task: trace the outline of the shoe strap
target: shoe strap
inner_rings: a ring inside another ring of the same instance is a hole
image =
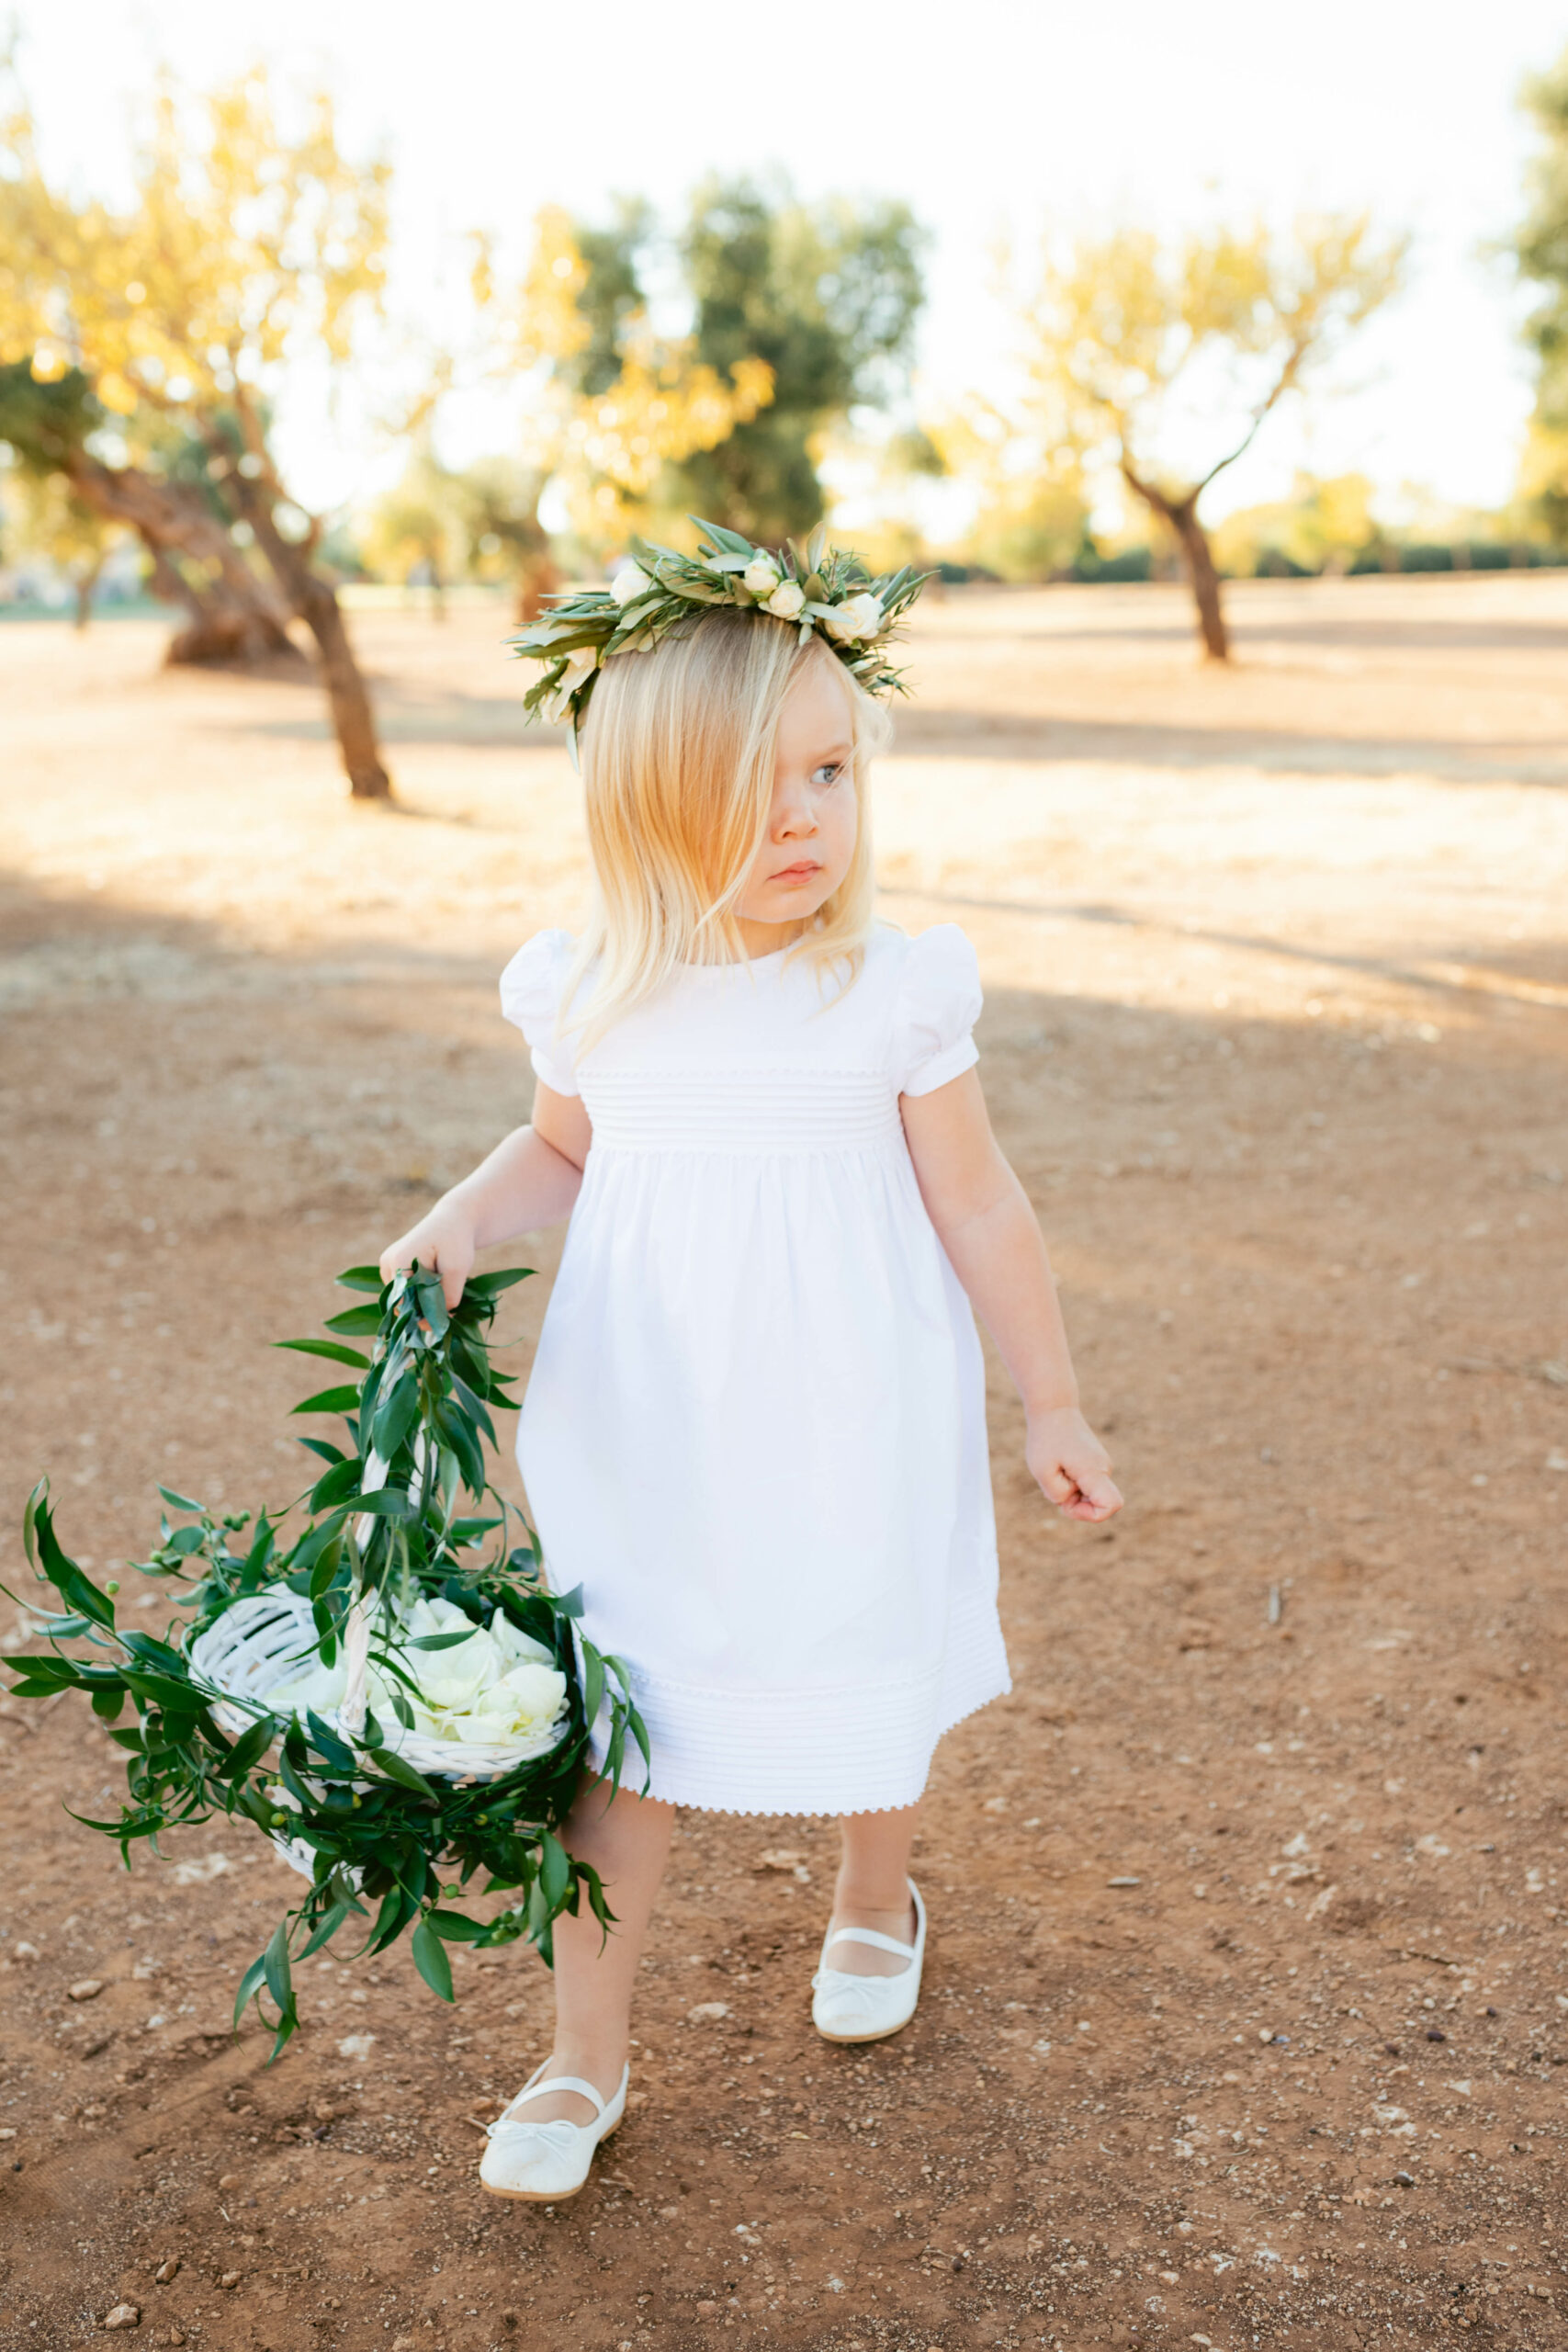
[[[570,2092],[585,2098],[592,2103],[598,2116],[602,2117],[606,2110],[607,2103],[592,2084],[582,2078],[567,2076],[536,2080],[525,2088],[510,2104],[508,2114],[530,2099],[558,2092]]]
[[[914,1958],[916,1947],[896,1939],[880,1932],[849,1928],[834,1931],[824,1949],[825,1953],[840,1941],[854,1941],[907,1959]]]

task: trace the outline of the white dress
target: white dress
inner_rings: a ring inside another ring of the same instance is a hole
[[[906,1806],[919,1797],[940,1735],[1011,1685],[999,1626],[982,1359],[970,1307],[923,1205],[900,1119],[898,1095],[929,1093],[972,1066],[981,995],[973,947],[954,925],[911,937],[877,925],[853,985],[824,994],[811,964],[779,953],[743,964],[692,967],[576,1057],[557,1022],[574,942],[562,931],[536,935],[502,978],[502,1010],[529,1040],[536,1074],[558,1093],[583,1097],[593,1136],[520,1419],[518,1455],[553,1589],[583,1589],[583,1633],[626,1661],[651,1739],[651,1793],[682,1805],[739,1813],[829,1815]]]

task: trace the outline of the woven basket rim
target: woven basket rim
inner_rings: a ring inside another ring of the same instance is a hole
[[[570,1736],[570,1715],[558,1740],[531,1753],[518,1753],[515,1743],[494,1742],[466,1744],[414,1730],[397,1722],[386,1727],[385,1747],[421,1772],[457,1782],[503,1778],[527,1763],[543,1764]],[[249,1697],[265,1700],[265,1691],[250,1692],[234,1687],[239,1677],[230,1672],[236,1653],[243,1653],[253,1636],[247,1627],[231,1627],[228,1647],[220,1659],[213,1659],[209,1646],[221,1628],[240,1611],[254,1615],[258,1603],[270,1608],[269,1623],[289,1621],[297,1626],[312,1622],[309,1599],[280,1586],[237,1597],[194,1640],[187,1654],[192,1668],[221,1693],[229,1711],[225,1727],[238,1729],[239,1702]],[[331,1729],[345,1738],[336,1708],[321,1717]]]

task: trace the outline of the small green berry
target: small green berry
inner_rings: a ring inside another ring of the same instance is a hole
[[[286,1826],[288,1817],[284,1812],[276,1812],[272,1816],[271,1826],[275,1828],[279,1828]]]
[[[446,1896],[449,1899],[454,1899],[459,1896],[461,1892],[460,1886],[457,1884],[450,1884],[444,1890]]]
[[[106,1582],[105,1589],[107,1594],[111,1596],[117,1595],[121,1588],[118,1579],[110,1579]]]
[[[357,1793],[353,1793],[351,1801],[352,1808],[358,1809],[361,1805],[361,1796]]]

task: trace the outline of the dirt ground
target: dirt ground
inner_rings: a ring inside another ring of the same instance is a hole
[[[813,2037],[807,1989],[832,1870],[828,1825],[683,1815],[636,2024],[633,2110],[579,2200],[557,2211],[496,2203],[477,2188],[479,2129],[548,2046],[548,1978],[526,1955],[460,1962],[455,2013],[423,1991],[402,1953],[373,1969],[311,1963],[299,2043],[269,2072],[262,2036],[224,2030],[232,1988],[293,1883],[239,1828],[186,1832],[133,1871],[63,1812],[108,1807],[118,1756],[79,1704],[0,1702],[6,1863],[0,1928],[0,2345],[75,2348],[128,2302],[147,2342],[271,2352],[784,2347],[1487,2346],[1568,2345],[1562,2111],[1568,2013],[1562,1581],[1568,1461],[1564,1013],[1568,1009],[1568,578],[1259,583],[1232,592],[1241,658],[1229,676],[1197,668],[1178,591],[962,592],[926,607],[876,819],[886,913],[909,929],[957,919],[976,939],[988,988],[981,1064],[1000,1135],[1039,1204],[1057,1260],[1089,1410],[1111,1441],[1129,1507],[1109,1530],[1066,1529],[1029,1489],[1014,1400],[994,1378],[991,1430],[1014,1694],[953,1732],[936,1757],[919,1868],[933,1921],[926,1996],[909,2030],[859,2055]],[[496,972],[523,937],[581,912],[584,876],[574,780],[558,741],[525,734],[494,611],[361,616],[401,799],[393,812],[350,808],[307,684],[160,673],[156,628],[0,628],[0,987],[7,1258],[0,1576],[20,1590],[22,1499],[47,1468],[66,1541],[100,1571],[147,1547],[157,1478],[231,1506],[286,1499],[301,1477],[286,1415],[304,1376],[266,1345],[333,1311],[333,1272],[369,1254],[526,1111],[525,1059],[495,1009]],[[525,1361],[546,1282],[511,1295]]]

